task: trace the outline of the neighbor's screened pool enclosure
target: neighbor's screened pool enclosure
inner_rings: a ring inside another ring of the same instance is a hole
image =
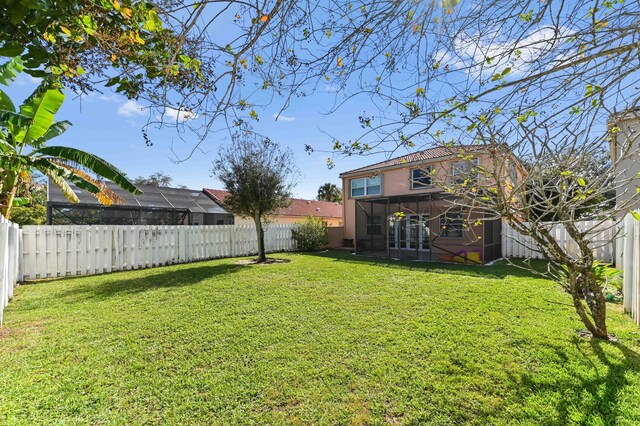
[[[482,213],[465,211],[455,207],[450,196],[445,193],[426,194],[385,197],[356,201],[356,229],[355,250],[357,254],[361,254],[401,259],[468,263],[477,264],[486,263],[501,257],[501,222]]]
[[[48,224],[61,225],[69,224],[90,225],[98,224],[105,225],[222,225],[234,223],[234,218],[230,213],[206,195],[203,191],[179,188],[160,187],[149,185],[137,185],[144,192],[136,197],[111,183],[107,183],[108,188],[122,198],[124,202],[107,207],[100,204],[96,198],[89,193],[71,185],[80,202],[73,205],[54,184],[49,183],[48,188],[47,218]]]

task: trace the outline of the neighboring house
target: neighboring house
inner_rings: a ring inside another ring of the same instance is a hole
[[[276,214],[269,216],[270,223],[283,224],[289,224],[301,221],[308,216],[320,217],[324,219],[330,227],[342,226],[342,206],[338,203],[314,200],[306,200],[293,198],[290,206],[284,209],[279,210]],[[208,195],[215,201],[224,207],[224,200],[229,193],[223,190],[209,189],[204,189],[204,192]],[[235,224],[253,224],[253,219],[249,218],[243,218],[239,216],[235,216]]]
[[[76,204],[71,203],[56,186],[49,182],[47,198],[47,223],[59,225],[69,224],[92,225],[96,224],[111,225],[222,225],[234,223],[234,217],[225,209],[213,201],[201,190],[195,190],[179,188],[160,187],[151,185],[136,185],[144,192],[139,195],[132,195],[111,182],[105,182],[107,188],[114,192],[122,199],[122,203],[109,206],[101,205],[93,195],[70,184],[80,201]]]
[[[637,190],[640,185],[640,145],[640,108],[635,108],[626,110],[610,119],[610,128],[617,127],[610,144],[612,161],[616,166],[616,171],[619,183],[616,186],[616,197],[618,204],[625,207],[624,210],[627,210],[639,207],[639,203],[632,201],[632,198],[637,198]]]
[[[490,160],[481,146],[464,146],[460,147],[437,147],[391,159],[342,173],[344,203],[343,208],[345,245],[354,245],[357,253],[396,258],[477,263],[485,263],[501,257],[501,220],[478,220],[474,226],[467,227],[468,219],[485,219],[481,213],[452,209],[451,196],[433,183],[440,179],[468,179],[471,166],[458,158],[462,148],[479,166]]]

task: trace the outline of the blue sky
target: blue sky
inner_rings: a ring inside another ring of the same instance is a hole
[[[228,139],[228,132],[211,133],[187,161],[176,162],[171,150],[172,145],[180,158],[186,158],[198,141],[195,136],[182,141],[172,127],[149,132],[154,146],[146,146],[141,130],[151,115],[142,102],[131,101],[106,89],[101,93],[93,93],[80,97],[67,91],[67,100],[57,116],[57,120],[69,120],[74,124],[66,133],[50,143],[77,147],[103,157],[121,169],[131,177],[144,176],[160,171],[172,176],[176,185],[181,184],[196,189],[205,187],[222,188],[221,183],[211,176],[212,162],[217,158],[218,148]],[[260,117],[260,122],[251,122],[256,131],[293,150],[301,175],[300,181],[293,194],[302,198],[315,198],[319,186],[326,182],[341,184],[338,176],[341,172],[385,159],[387,155],[380,153],[375,155],[335,158],[335,168],[329,170],[326,165],[327,153],[332,147],[332,136],[344,141],[358,139],[364,132],[358,121],[360,115],[372,116],[378,110],[367,97],[352,98],[336,112],[326,115],[337,100],[343,100],[348,93],[335,92],[333,86],[318,84],[318,91],[307,97],[294,98],[277,122],[274,117],[285,101],[276,97],[264,108],[257,108],[269,99],[267,94],[249,98]],[[37,81],[24,74],[6,91],[15,101],[27,97],[36,86]],[[236,36],[229,20],[211,30],[214,37],[222,39],[221,44]],[[443,60],[455,69],[460,58],[476,59],[467,57],[467,46],[463,43],[459,48],[458,57],[443,56]],[[415,86],[411,84],[413,74],[401,75],[397,77],[407,88],[409,95],[415,97]],[[544,30],[532,31],[526,40],[533,42],[546,37]],[[523,56],[533,60],[538,51],[523,49]],[[529,64],[524,64],[518,69],[514,64],[512,74],[526,71]],[[503,49],[500,44],[494,45],[483,46],[489,52]],[[367,70],[361,78],[374,78],[374,70]],[[318,151],[308,154],[305,150],[305,145],[312,145]],[[246,89],[250,93],[254,82],[250,77]],[[397,117],[398,111],[390,110],[385,112]],[[460,76],[463,82],[467,75],[461,72]],[[489,76],[493,69],[485,69]],[[421,147],[421,140],[413,140]],[[437,96],[446,96],[436,90]],[[401,155],[404,151],[393,155]]]
[[[149,110],[140,110],[141,102],[129,101],[123,96],[107,91],[102,94],[94,93],[80,97],[67,90],[67,99],[56,117],[56,121],[68,120],[74,124],[68,131],[50,144],[72,146],[91,152],[113,163],[131,177],[146,176],[160,170],[174,178],[174,184],[183,184],[191,188],[222,188],[221,183],[211,176],[212,161],[216,158],[220,144],[227,140],[228,133],[211,134],[189,160],[175,163],[171,150],[172,140],[177,154],[186,157],[197,141],[183,143],[177,136],[175,129],[168,128],[152,132],[153,146],[146,146],[141,131],[149,116]],[[326,91],[320,92],[312,97],[300,99],[284,112],[277,122],[273,115],[279,111],[279,103],[275,100],[273,107],[260,111],[260,121],[254,124],[255,130],[292,149],[301,173],[300,182],[294,190],[294,196],[302,198],[315,198],[319,186],[326,182],[330,182],[341,185],[338,173],[384,159],[384,154],[336,159],[336,167],[330,170],[326,166],[327,153],[316,152],[309,154],[304,151],[305,144],[310,144],[316,149],[330,150],[332,135],[344,140],[357,137],[362,132],[357,119],[367,108],[366,102],[353,101],[331,116],[325,114],[333,104],[335,94],[329,86]],[[23,73],[6,91],[16,102],[26,98],[37,85],[37,81]]]

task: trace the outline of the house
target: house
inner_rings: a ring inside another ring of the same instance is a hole
[[[609,120],[609,129],[612,134],[610,141],[611,162],[615,167],[615,180],[617,212],[619,217],[625,216],[629,211],[638,209],[640,205],[640,198],[638,194],[640,186],[640,107],[627,109],[618,114],[611,116]],[[623,269],[625,253],[633,253],[632,249],[625,245],[625,241],[631,241],[621,232],[616,240],[615,253],[615,263],[618,268]]]
[[[436,147],[394,158],[342,173],[344,203],[343,208],[345,245],[354,245],[356,253],[387,257],[406,259],[476,263],[485,263],[501,257],[501,221],[493,219],[481,212],[471,212],[453,207],[452,196],[433,183],[440,179],[466,179],[473,168],[469,162],[460,160],[461,150],[480,166],[490,160],[483,146],[460,146],[456,147]]]
[[[309,200],[293,198],[290,206],[280,210],[270,217],[271,223],[282,224],[289,224],[301,221],[308,216],[320,217],[327,222],[329,227],[335,227],[342,226],[342,206],[338,203],[314,200]],[[204,189],[204,192],[224,208],[224,200],[229,194],[227,191],[214,189]],[[236,224],[253,224],[253,219],[235,216],[234,220]]]
[[[609,122],[609,129],[616,129],[610,141],[611,156],[612,161],[616,168],[616,199],[619,207],[624,211],[626,211],[640,207],[640,202],[638,199],[637,191],[640,185],[640,106],[635,108],[628,109],[619,114],[612,116]]]
[[[79,203],[73,204],[66,198],[58,187],[50,182],[47,186],[47,223],[58,225],[72,224],[85,225],[101,224],[106,225],[222,225],[234,223],[234,217],[224,208],[210,199],[202,190],[162,187],[150,185],[137,185],[144,192],[139,195],[130,194],[117,185],[110,182],[105,182],[106,187],[115,193],[123,202],[109,206],[104,206],[91,194],[70,183],[71,187],[79,199]]]

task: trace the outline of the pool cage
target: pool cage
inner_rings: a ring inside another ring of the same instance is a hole
[[[501,257],[501,221],[480,213],[470,213],[454,207],[451,196],[445,193],[424,194],[397,196],[356,201],[356,229],[355,250],[357,254],[400,259],[483,264]]]
[[[209,198],[203,191],[180,188],[159,187],[150,185],[137,185],[144,192],[139,195],[130,194],[111,182],[106,183],[107,187],[114,192],[122,199],[121,203],[110,206],[101,205],[94,196],[70,184],[80,202],[76,204],[71,203],[56,186],[49,182],[48,189],[47,216],[48,224],[59,225],[221,225],[234,224],[234,216]]]

